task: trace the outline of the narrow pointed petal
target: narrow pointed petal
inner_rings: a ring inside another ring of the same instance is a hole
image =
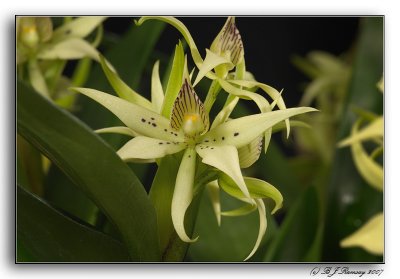
[[[224,54],[229,53],[230,60],[235,66],[242,61],[244,55],[243,44],[239,31],[236,26],[234,17],[228,17],[227,21],[213,42],[210,48],[212,52],[224,56]]]
[[[239,160],[241,169],[242,168],[247,168],[254,164],[258,159],[261,153],[263,137],[259,136],[247,145],[244,146],[238,149]]]
[[[351,145],[351,150],[354,161],[357,168],[361,175],[371,186],[380,191],[383,191],[383,169],[381,165],[380,165],[371,158],[365,150],[361,142],[357,141]],[[357,122],[353,128],[352,135],[355,135],[357,132],[358,126],[360,122]]]
[[[153,106],[154,111],[158,112],[156,113],[161,113],[162,105],[164,101],[164,94],[159,74],[159,61],[156,61],[156,62],[153,67],[152,75],[151,88],[151,98]]]
[[[218,225],[219,227],[221,224],[221,209],[219,187],[218,182],[219,181],[215,180],[211,182],[209,182],[206,186],[206,188],[210,198],[214,212],[215,213]]]
[[[256,204],[247,204],[239,208],[227,211],[220,212],[222,216],[233,217],[242,216],[247,215],[251,213],[258,208]]]
[[[229,80],[229,82],[237,85],[247,87],[247,88],[258,87],[260,88],[266,93],[275,101],[277,102],[277,105],[280,110],[282,110],[286,109],[286,106],[284,102],[283,98],[281,98],[281,93],[274,88],[266,84],[255,81],[249,80]],[[289,120],[286,120],[287,136],[288,137],[289,137],[290,131],[290,127]]]
[[[239,97],[234,97],[229,103],[229,104],[224,107],[217,115],[214,120],[212,124],[211,129],[213,129],[219,125],[227,121],[230,115],[237,104],[239,100]]]
[[[105,59],[101,54],[100,57],[100,62],[103,70],[109,82],[117,94],[121,98],[137,105],[142,106],[148,109],[152,109],[153,107],[151,103],[148,100],[132,89],[123,81],[113,69],[111,65]]]
[[[250,177],[244,177],[245,182],[248,190],[250,194],[251,198],[255,199],[270,198],[274,201],[275,205],[274,209],[272,210],[272,214],[273,214],[282,207],[283,203],[283,197],[279,190],[269,183],[265,181],[258,179]],[[236,183],[228,176],[223,174],[219,176],[218,183],[223,190],[230,195],[238,199],[243,199],[244,195],[243,194]]]
[[[42,42],[46,42],[50,40],[53,36],[53,26],[52,21],[50,17],[37,17],[35,18],[38,34],[39,32],[40,41]]]
[[[259,214],[259,223],[260,223],[258,236],[254,247],[253,248],[253,249],[244,261],[246,261],[254,255],[260,245],[261,242],[266,232],[267,228],[266,210],[265,207],[264,203],[262,199],[255,199],[256,205],[257,203],[257,207]]]
[[[183,81],[185,73],[186,60],[181,42],[179,42],[175,49],[173,61],[168,81],[167,87],[165,93],[164,101],[162,106],[162,110],[161,114],[166,118],[170,119],[174,103],[177,97],[182,86]]]
[[[199,72],[194,82],[193,86],[196,86],[198,82],[212,70],[218,66],[226,64],[225,65],[229,68],[227,69],[232,69],[234,66],[229,60],[224,57],[221,56],[214,53],[207,49],[206,50],[206,56],[204,61],[199,69]]]
[[[183,23],[177,19],[173,17],[167,16],[144,16],[146,17],[142,17],[136,22],[137,26],[142,24],[146,21],[152,19],[160,20],[169,24],[176,28],[182,35],[187,43],[190,49],[192,56],[193,59],[195,63],[198,68],[202,63],[203,61],[196,45],[189,31]]]
[[[208,130],[209,125],[209,121],[208,114],[205,112],[203,104],[195,92],[188,79],[186,77],[182,86],[180,90],[179,94],[174,103],[171,116],[171,126],[174,130],[178,131],[182,128],[187,135],[190,136],[199,135]]]
[[[195,171],[196,153],[193,148],[187,148],[183,156],[181,164],[178,171],[175,187],[172,200],[171,208],[171,212],[173,224],[176,231],[181,240],[185,242],[195,242],[198,237],[191,239],[187,234],[185,229],[184,222],[185,214],[193,198],[193,190]]]
[[[77,18],[67,23],[62,25],[54,31],[53,36],[53,40],[59,40],[68,38],[73,37],[83,38],[90,34],[92,31],[106,19],[106,17],[96,16],[88,16],[84,17]]]
[[[384,93],[384,79],[383,76],[377,84],[377,86],[381,93]]]
[[[138,136],[127,142],[124,146],[119,149],[117,153],[121,158],[122,160],[127,161],[134,159],[154,159],[161,158],[167,155],[176,153],[186,148],[186,144],[184,143],[171,142],[142,136]]]
[[[31,84],[34,89],[43,96],[47,98],[50,98],[50,94],[47,87],[46,82],[40,68],[36,59],[31,59],[28,64],[29,78]]]
[[[144,136],[174,142],[184,142],[184,136],[181,132],[173,131],[170,127],[169,120],[152,111],[114,96],[94,89],[84,88],[71,88],[75,91],[85,95],[97,102],[109,110],[115,115],[127,126],[136,132]]]
[[[252,115],[243,117],[226,122],[214,128],[204,135],[202,139],[202,143],[208,142],[213,145],[217,145],[221,144],[232,145],[239,148],[248,144],[267,130],[276,124],[290,117],[304,113],[315,111],[317,111],[316,109],[305,107],[301,107],[297,108],[293,108]]]
[[[271,108],[269,103],[265,98],[258,94],[250,91],[238,88],[232,85],[228,82],[224,80],[220,79],[218,79],[218,81],[222,88],[227,92],[238,97],[245,99],[252,100],[256,103],[259,108],[261,112],[266,112],[271,111]]]
[[[69,38],[69,39],[61,41],[53,45],[49,45],[43,48],[38,54],[38,58],[43,59],[65,59],[63,60],[80,59],[85,57],[89,57],[94,60],[99,61],[99,54],[97,50],[91,45],[87,42],[82,39],[76,38]]]
[[[373,254],[382,255],[384,250],[384,217],[383,213],[378,213],[371,218],[368,222],[355,232],[341,241],[340,246],[345,248],[352,247],[360,247],[364,249]]]
[[[122,126],[118,126],[114,127],[109,127],[96,130],[94,131],[99,134],[106,133],[112,133],[125,135],[133,137],[139,136],[140,135],[128,127]]]
[[[384,122],[383,117],[379,117],[373,121],[365,127],[353,134],[348,138],[341,141],[337,146],[342,147],[350,145],[356,142],[372,139],[378,137],[383,137],[383,132]]]
[[[214,167],[218,169],[230,177],[238,186],[245,197],[250,199],[250,195],[242,175],[239,163],[239,159],[237,149],[233,146],[224,145],[222,146],[212,146],[200,144],[196,146],[196,150],[202,159],[203,163]]]

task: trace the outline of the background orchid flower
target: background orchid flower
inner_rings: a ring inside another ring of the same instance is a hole
[[[276,124],[290,117],[315,110],[311,108],[294,108],[251,115],[228,121],[221,122],[210,129],[209,118],[202,103],[192,87],[186,65],[184,75],[179,93],[174,102],[170,119],[166,118],[155,111],[159,110],[158,105],[153,106],[139,98],[135,100],[128,101],[97,90],[86,88],[73,88],[77,91],[91,98],[105,107],[113,113],[132,131],[131,135],[135,137],[118,150],[118,154],[124,161],[147,162],[183,151],[182,160],[177,174],[171,209],[172,220],[175,229],[180,238],[186,242],[192,242],[198,240],[187,235],[184,225],[185,214],[194,196],[194,179],[198,154],[202,163],[217,169],[232,181],[229,188],[238,188],[232,195],[250,205],[253,210],[258,208],[260,216],[260,232],[255,246],[249,257],[255,252],[265,232],[266,225],[265,207],[261,199],[267,194],[257,194],[257,190],[250,194],[249,187],[253,186],[251,178],[246,182],[241,173],[238,149],[248,146],[255,147],[258,151],[260,135]],[[114,85],[118,84],[124,87],[122,82],[108,67],[106,62],[101,58],[102,65]],[[250,165],[254,159],[253,151],[249,154],[241,152],[246,160],[243,164]],[[129,90],[130,96],[138,96]],[[257,159],[259,154],[255,153]]]
[[[298,118],[307,123],[311,124],[314,129],[300,129],[295,132],[296,143],[299,149],[303,152],[321,158],[327,166],[332,162],[332,157],[336,148],[336,143],[337,125],[342,120],[342,116],[344,100],[347,95],[349,83],[351,76],[351,66],[346,56],[338,56],[322,51],[312,51],[304,58],[296,55],[293,59],[293,64],[312,80],[304,86],[304,93],[299,104],[301,106],[308,106],[314,103],[316,107],[320,109],[321,113],[312,117],[303,116]]]
[[[363,115],[368,117],[369,123],[360,129],[364,119],[360,117],[353,126],[351,134],[348,138],[342,140],[337,146],[344,147],[350,146],[354,162],[360,174],[370,186],[382,193],[384,179],[383,166],[375,160],[383,154],[384,148],[383,143],[384,121],[383,116],[376,116],[371,113]],[[370,220],[355,232],[341,241],[340,245],[343,247],[350,247],[359,246],[371,253],[381,255],[384,249],[384,217],[383,213],[377,213]],[[367,141],[373,142],[377,145],[373,151],[369,154],[362,144]],[[383,78],[378,82],[377,86],[383,94]]]
[[[104,21],[107,17],[96,17],[83,17],[70,20],[53,30],[53,24],[51,18],[45,17],[17,17],[17,64],[20,73],[24,72],[25,66],[31,84],[34,89],[45,97],[53,99],[57,99],[68,90],[65,89],[71,85],[66,79],[61,77],[62,72],[65,66],[65,60],[78,59],[86,57],[98,61],[99,54],[96,48],[101,39],[101,28],[95,40],[92,44],[83,39],[87,36]]]

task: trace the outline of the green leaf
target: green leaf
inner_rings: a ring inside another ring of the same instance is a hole
[[[21,244],[32,257],[32,259],[27,261],[56,262],[99,262],[130,261],[128,252],[122,243],[85,225],[79,223],[64,215],[53,208],[44,201],[24,190],[18,186],[17,191],[17,232],[19,242],[17,246]],[[17,249],[17,253],[21,250]]]
[[[319,214],[319,208],[317,193],[315,187],[310,187],[304,192],[290,208],[282,224],[274,238],[265,256],[264,260],[270,262],[296,262],[303,261],[312,245],[317,233]]]
[[[132,261],[156,261],[160,259],[158,243],[156,218],[154,210],[143,187],[129,168],[118,157],[114,151],[84,125],[72,117],[30,90],[22,83],[18,83],[17,90],[18,94],[17,103],[17,118],[18,132],[43,153],[70,177],[72,181],[88,195],[118,229],[129,251]]]
[[[171,206],[172,198],[175,186],[175,183],[180,161],[179,161],[173,156],[166,156],[160,160],[160,162],[150,190],[149,197],[155,208],[157,216],[158,230],[161,252],[163,255],[174,235],[175,231],[173,227],[171,215]]]

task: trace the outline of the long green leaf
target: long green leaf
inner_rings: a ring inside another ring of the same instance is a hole
[[[275,237],[264,259],[266,261],[271,261],[275,262],[288,261],[296,262],[305,260],[310,247],[312,246],[314,239],[317,235],[319,208],[316,189],[314,187],[310,187],[301,195],[290,209]]]
[[[121,161],[112,149],[108,146],[96,135],[78,121],[38,95],[22,83],[18,83],[17,121],[19,133],[42,152],[65,172],[77,186],[83,190],[118,228],[133,260],[138,261],[156,261],[160,258],[159,253],[156,218],[154,208],[149,201],[146,193],[142,186],[128,166]]]
[[[59,212],[42,200],[18,186],[17,191],[17,232],[19,241],[18,246],[21,245],[32,258],[29,260],[48,262],[67,262],[71,261],[76,262],[95,262],[126,261],[130,260],[128,252],[123,244],[106,235],[75,221]]]

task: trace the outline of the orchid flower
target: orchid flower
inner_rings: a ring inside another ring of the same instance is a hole
[[[120,97],[114,96],[94,89],[84,88],[74,88],[74,90],[94,100],[112,112],[124,123],[127,127],[113,127],[102,131],[126,134],[134,137],[118,150],[117,154],[126,162],[134,162],[145,163],[152,162],[165,156],[182,152],[182,158],[176,179],[171,208],[172,223],[181,240],[187,242],[195,242],[198,237],[191,238],[186,232],[184,225],[185,214],[195,194],[194,183],[198,155],[202,164],[217,169],[220,174],[218,180],[210,182],[207,186],[213,197],[218,199],[215,189],[220,187],[229,194],[243,201],[247,205],[232,212],[218,212],[218,201],[214,202],[218,219],[222,215],[233,216],[248,213],[258,208],[260,217],[260,226],[259,233],[255,246],[247,258],[251,257],[257,249],[266,230],[266,210],[262,198],[270,197],[274,199],[276,204],[274,211],[280,208],[282,203],[282,197],[277,189],[266,182],[252,178],[243,177],[241,167],[248,167],[257,160],[260,153],[260,137],[266,130],[290,117],[315,110],[311,108],[303,107],[261,113],[230,120],[227,117],[237,101],[233,101],[218,114],[212,125],[202,102],[193,88],[187,68],[185,58],[183,76],[179,86],[179,92],[169,108],[169,117],[165,117],[162,112],[169,103],[163,94],[158,75],[158,64],[153,68],[152,87],[152,102],[150,102],[128,87],[109,66],[102,57],[101,63],[108,79]],[[157,100],[158,95],[163,100]]]
[[[354,162],[360,174],[368,184],[377,190],[383,192],[383,186],[384,176],[383,167],[374,159],[383,153],[383,141],[384,121],[383,116],[375,116],[368,112],[367,117],[370,118],[370,123],[361,129],[360,128],[363,119],[361,117],[353,126],[350,137],[342,140],[338,145],[340,147],[350,146]],[[379,255],[383,254],[384,246],[384,216],[382,212],[370,217],[370,220],[355,232],[341,241],[340,246],[347,247],[359,246],[371,253]],[[370,155],[364,148],[362,143],[366,141],[371,141],[376,142],[377,146]],[[383,93],[383,78],[377,85],[378,89]]]
[[[53,89],[57,86],[49,84],[49,80],[54,79],[54,83],[59,82],[59,77],[66,63],[61,60],[79,59],[87,57],[98,61],[99,54],[94,45],[98,44],[100,37],[97,37],[93,45],[84,40],[95,28],[105,20],[105,17],[85,17],[77,18],[65,23],[54,30],[52,22],[49,17],[17,17],[17,63],[20,68],[26,63],[30,83],[37,92],[48,98],[54,98],[54,94]]]
[[[325,164],[329,165],[332,161],[336,147],[335,141],[337,130],[337,124],[341,121],[344,99],[346,96],[351,74],[351,67],[344,59],[323,51],[311,51],[305,58],[298,56],[294,57],[293,62],[302,72],[308,76],[311,80],[304,88],[304,92],[299,105],[302,106],[309,106],[313,101],[321,111],[319,114],[311,117],[304,115],[300,119],[312,125],[313,129],[307,129],[297,130],[295,133],[296,142],[298,146],[304,153],[311,154],[320,158]]]
[[[140,18],[135,24],[140,25],[148,20],[154,19],[163,21],[173,26],[181,33],[188,45],[194,62],[199,71],[194,82],[194,87],[204,76],[213,80],[203,106],[208,114],[221,88],[231,96],[227,98],[226,106],[238,98],[254,101],[259,108],[261,113],[268,112],[272,110],[265,98],[258,94],[251,91],[251,89],[260,89],[270,96],[279,108],[283,110],[287,108],[281,96],[281,92],[266,84],[250,79],[245,78],[250,75],[246,70],[244,55],[244,48],[240,33],[235,23],[235,17],[229,17],[209,48],[211,49],[206,49],[206,57],[203,59],[189,31],[183,23],[174,17],[152,16],[146,16]],[[270,141],[272,130],[268,128],[264,133],[264,151],[266,152]],[[286,119],[287,138],[289,136],[290,128],[290,124],[288,119]],[[230,71],[235,69],[235,73]],[[232,110],[235,106],[231,106]],[[227,112],[228,117],[230,112]]]

